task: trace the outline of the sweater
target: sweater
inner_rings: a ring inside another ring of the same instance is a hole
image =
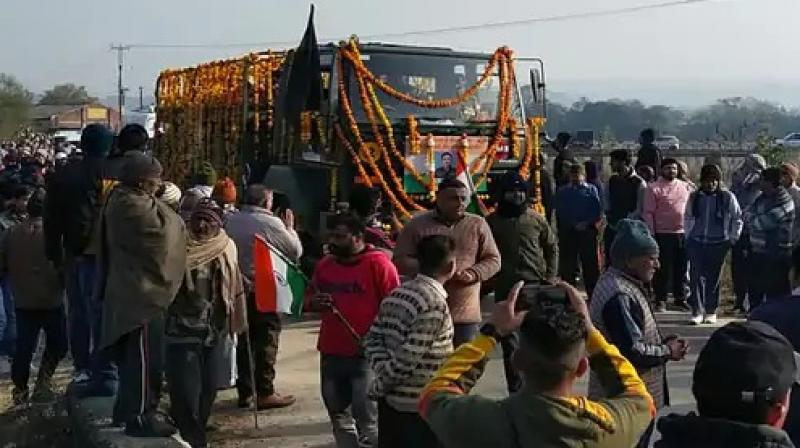
[[[660,169],[662,158],[662,154],[660,149],[652,143],[646,143],[648,144],[643,144],[637,153],[637,159],[635,165],[635,169],[645,165],[649,166],[653,168],[654,173],[658,173]]]
[[[795,215],[794,204],[790,195],[783,187],[779,187],[776,193],[770,195],[760,194],[745,214],[745,224],[749,233],[751,248],[755,253],[765,253],[777,255],[781,253],[785,254],[791,251],[793,243],[792,230]]]
[[[795,212],[796,217],[800,210],[800,187],[796,184],[793,183],[787,190],[792,198],[794,206]],[[792,232],[793,238],[793,246],[796,247],[800,246],[800,219],[794,219]]]
[[[684,222],[685,231],[688,239],[706,244],[712,244],[724,242],[735,244],[741,235],[743,226],[742,212],[735,197],[730,191],[721,189],[711,193],[700,190],[692,193],[686,207]]]
[[[412,277],[417,274],[416,245],[424,237],[430,235],[450,235],[455,241],[456,271],[469,270],[477,276],[478,282],[471,284],[464,284],[454,279],[447,282],[445,288],[448,294],[448,305],[454,323],[477,323],[481,321],[480,298],[481,282],[487,281],[500,270],[500,256],[491,231],[484,218],[468,213],[454,223],[446,223],[439,218],[437,211],[433,210],[416,216],[400,231],[394,253],[394,261],[401,275]]]
[[[384,398],[389,406],[401,412],[416,413],[416,404],[423,388],[452,352],[453,323],[448,312],[445,287],[432,278],[419,274],[415,278],[404,283],[382,301],[378,315],[364,341],[366,355],[375,374],[371,395]]]
[[[241,210],[228,216],[225,227],[225,231],[237,246],[239,266],[244,277],[246,288],[251,289],[253,285],[254,268],[253,263],[253,246],[256,235],[260,235],[271,245],[292,261],[297,262],[302,254],[302,245],[295,230],[287,228],[281,219],[272,215],[267,209],[255,206],[245,205]]]
[[[555,209],[557,221],[559,229],[566,228],[570,229],[575,227],[579,224],[593,225],[600,220],[602,213],[602,202],[595,186],[587,183],[582,183],[577,185],[571,184],[567,184],[560,187],[556,193],[555,204]]]
[[[481,334],[471,342],[461,345],[423,390],[419,405],[419,412],[444,446],[463,448],[487,448],[552,447],[579,448],[617,448],[634,446],[655,415],[652,399],[632,365],[621,355],[617,348],[607,342],[598,330],[589,333],[586,343],[586,352],[593,370],[610,393],[607,399],[597,402],[581,396],[556,397],[537,392],[527,387],[502,400],[467,395],[483,372],[498,342],[492,338]]]
[[[46,310],[60,308],[64,302],[64,282],[62,276],[53,268],[46,255],[44,235],[42,218],[29,218],[6,231],[0,246],[0,271],[6,278],[9,284],[16,308],[31,310]]]
[[[310,296],[315,292],[331,294],[335,307],[350,324],[359,336],[365,336],[377,315],[381,301],[400,283],[396,268],[383,252],[369,247],[351,262],[345,264],[329,254],[318,262],[311,280]],[[320,330],[317,347],[321,354],[348,357],[360,356],[361,348],[346,327],[331,310],[322,313]]]
[[[529,209],[517,218],[502,216],[496,212],[486,218],[493,234],[501,257],[501,268],[496,277],[495,298],[503,301],[513,285],[521,279],[527,282],[542,283],[557,276],[558,260],[558,242],[554,232],[544,217]]]
[[[663,233],[668,234],[684,234],[684,215],[691,190],[689,184],[678,179],[668,181],[662,177],[648,186],[644,196],[642,212],[645,223],[653,234]]]

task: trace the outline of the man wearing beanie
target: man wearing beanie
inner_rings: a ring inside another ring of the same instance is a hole
[[[645,224],[638,220],[624,219],[618,223],[616,236],[611,248],[611,265],[601,276],[590,300],[590,315],[595,326],[634,366],[647,387],[657,409],[669,405],[665,363],[670,361],[682,360],[688,349],[687,342],[675,336],[662,337],[655,318],[648,303],[647,285],[652,279],[659,266],[659,248]],[[596,376],[593,372],[589,384],[589,397],[594,399],[607,397],[615,391],[604,390]],[[653,428],[652,423],[640,440],[639,447],[648,447]]]
[[[67,352],[67,335],[63,297],[64,289],[63,278],[47,259],[44,246],[43,219],[45,190],[37,190],[27,204],[28,217],[21,223],[8,230],[0,245],[0,273],[8,282],[10,291],[13,295],[16,309],[17,335],[17,348],[12,367],[13,397],[16,405],[25,404],[29,396],[30,365],[38,344],[40,330],[45,334],[45,349],[39,369],[33,393],[33,400],[38,402],[49,401],[54,398],[51,386],[51,380],[59,363]]]
[[[200,166],[193,176],[192,180],[194,185],[189,191],[195,191],[203,197],[210,198],[213,192],[214,187],[217,181],[217,175],[216,171],[211,163],[205,160]]]
[[[557,275],[558,263],[558,245],[555,233],[545,219],[531,208],[528,196],[529,186],[516,171],[511,170],[506,172],[501,179],[498,195],[498,209],[486,218],[493,235],[501,257],[501,268],[495,279],[495,298],[499,300],[506,298],[513,285],[522,279],[528,284],[545,284],[554,282]],[[522,385],[522,376],[512,363],[512,355],[519,345],[519,337],[517,333],[512,333],[500,341],[502,345],[507,386],[510,393],[517,391]]]
[[[212,192],[211,197],[223,210],[226,215],[233,213],[237,211],[235,205],[237,197],[237,193],[236,186],[230,178],[226,177],[217,181]]]
[[[183,222],[176,212],[153,196],[161,185],[162,167],[156,158],[139,153],[128,154],[120,178],[120,184],[111,193],[103,210],[101,225],[103,230],[99,266],[99,281],[103,311],[101,348],[108,348],[116,357],[120,375],[120,382],[114,410],[114,421],[125,424],[125,434],[139,437],[168,436],[175,432],[173,427],[157,419],[155,406],[161,378],[159,370],[161,355],[159,328],[163,329],[163,316],[181,286],[186,267],[186,240]]]
[[[110,183],[104,181],[105,161],[112,147],[113,135],[105,126],[93,124],[86,127],[82,133],[80,146],[84,155],[83,160],[69,164],[55,174],[47,187],[47,197],[44,224],[47,254],[53,265],[64,268],[67,291],[70,347],[74,365],[73,381],[81,386],[81,392],[89,395],[112,396],[115,390],[116,373],[111,363],[104,359],[98,351],[100,332],[101,306],[95,299],[97,243],[99,239],[98,223],[104,195],[110,188]]]
[[[735,245],[740,236],[743,225],[741,210],[735,197],[730,191],[722,188],[721,183],[722,171],[716,164],[702,166],[699,190],[692,193],[687,203],[685,215],[685,225],[687,252],[690,264],[690,305],[692,309],[690,324],[696,325],[703,322],[712,324],[716,322],[716,311],[719,301],[720,275],[725,258],[731,247]]]
[[[782,428],[787,417],[791,392],[798,379],[797,354],[790,343],[776,330],[764,322],[731,322],[713,333],[698,356],[692,379],[692,391],[697,403],[697,411],[685,415],[671,414],[659,419],[658,426],[661,437],[654,448],[791,448],[795,446]]]
[[[246,330],[245,296],[234,243],[223,230],[223,210],[211,200],[205,199],[195,207],[188,224],[187,251],[187,267],[182,285],[174,301],[168,309],[165,328],[167,344],[167,376],[170,392],[170,413],[178,428],[183,439],[196,448],[207,447],[206,426],[216,394],[216,379],[225,339]]]
[[[643,199],[642,214],[644,220],[659,245],[660,266],[654,278],[655,301],[658,311],[666,311],[667,293],[672,292],[675,306],[681,310],[689,310],[686,300],[687,259],[685,241],[684,216],[691,189],[688,183],[678,178],[679,170],[678,161],[672,158],[665,158],[661,163],[661,175],[658,180],[648,185]]]

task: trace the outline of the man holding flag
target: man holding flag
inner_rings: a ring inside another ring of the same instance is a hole
[[[385,253],[364,242],[365,223],[359,218],[351,214],[333,216],[328,222],[330,253],[317,263],[309,289],[311,305],[322,312],[318,346],[321,356],[321,394],[331,420],[335,440],[338,448],[354,448],[377,447],[377,411],[375,403],[368,398],[372,373],[361,344],[361,339],[367,333],[378,314],[381,301],[400,284],[396,268]]]
[[[457,267],[455,276],[444,285],[448,295],[448,302],[454,325],[454,347],[471,340],[477,333],[478,326],[481,321],[480,302],[480,284],[495,275],[500,270],[500,256],[491,231],[486,221],[480,216],[467,212],[468,205],[478,199],[472,197],[471,180],[463,171],[461,177],[467,179],[467,185],[458,179],[446,179],[439,184],[435,210],[416,215],[403,229],[399,235],[394,254],[394,261],[401,275],[413,278],[419,271],[416,249],[418,242],[425,236],[437,234],[450,236],[455,240]]]
[[[293,216],[289,210],[283,220],[271,214],[273,192],[260,184],[253,184],[246,189],[241,210],[229,216],[225,230],[237,245],[239,265],[243,275],[247,299],[249,335],[253,347],[256,405],[259,410],[290,406],[296,401],[292,395],[283,396],[274,391],[275,370],[281,325],[277,304],[277,289],[273,289],[274,294],[266,294],[261,304],[256,301],[256,267],[254,263],[254,254],[264,254],[264,247],[277,253],[275,265],[279,264],[278,260],[283,260],[282,274],[301,257],[302,245],[294,229]],[[241,337],[237,346],[237,368],[239,375],[237,386],[240,407],[245,408],[249,406],[254,394],[250,376],[246,372],[250,372],[250,358],[248,337]],[[266,282],[265,289],[275,282],[274,269],[269,269],[269,273],[263,277]],[[285,283],[285,276],[281,286]]]

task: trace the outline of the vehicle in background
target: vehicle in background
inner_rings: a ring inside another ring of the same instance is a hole
[[[571,142],[571,146],[575,148],[586,149],[591,149],[594,145],[594,130],[579,130],[575,132],[575,135]]]
[[[788,133],[784,138],[775,140],[775,144],[782,147],[796,148],[800,148],[800,133]]]
[[[680,142],[678,138],[674,136],[670,136],[666,135],[657,137],[654,142],[655,146],[662,150],[678,150],[680,147]]]

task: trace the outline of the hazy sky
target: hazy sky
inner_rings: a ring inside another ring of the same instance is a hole
[[[694,90],[731,85],[743,95],[758,94],[758,89],[748,93],[748,85],[795,82],[800,71],[800,46],[795,19],[800,16],[800,3],[796,0],[722,0],[608,17],[604,17],[393,39],[397,42],[441,45],[488,52],[505,43],[524,56],[541,56],[545,61],[550,90],[601,93],[608,96],[633,97],[641,90],[658,89],[662,82],[680,95],[681,85],[694,86]],[[310,2],[299,0],[0,0],[0,71],[15,75],[31,89],[38,92],[58,82],[68,81],[86,85],[94,95],[113,95],[116,87],[116,55],[108,49],[110,43],[143,44],[213,44],[247,42],[300,41]],[[662,0],[317,0],[316,24],[319,37],[341,37],[353,34],[367,35],[566,14],[658,3]],[[245,53],[249,48],[176,50],[132,49],[127,55],[125,70],[126,85],[134,91],[141,85],[150,93],[159,70]],[[663,102],[682,104],[686,101],[666,97]],[[626,90],[626,80],[637,86],[635,92]]]

